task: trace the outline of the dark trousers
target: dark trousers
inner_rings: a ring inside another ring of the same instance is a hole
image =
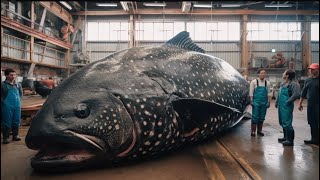
[[[308,104],[307,112],[308,124],[309,124],[311,128],[311,132],[312,140],[319,141],[319,104]]]

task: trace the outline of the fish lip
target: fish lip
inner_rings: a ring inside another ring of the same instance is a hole
[[[100,139],[96,137],[89,135],[77,133],[71,130],[63,130],[64,134],[68,137],[79,139],[84,142],[84,148],[81,144],[78,149],[76,144],[70,143],[70,150],[69,147],[65,147],[59,143],[65,143],[62,141],[52,142],[48,142],[48,148],[44,149],[43,147],[39,148],[39,152],[31,159],[31,165],[35,170],[44,171],[64,171],[65,168],[70,169],[78,169],[85,166],[91,162],[98,161],[103,155],[106,152],[107,148],[104,142]],[[50,154],[55,151],[55,148],[57,148],[58,154]],[[59,146],[49,146],[57,142]]]

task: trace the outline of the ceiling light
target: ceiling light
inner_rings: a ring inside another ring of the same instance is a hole
[[[265,7],[292,7],[292,4],[265,4]]]
[[[97,6],[104,7],[117,7],[117,3],[96,3]]]
[[[120,1],[121,7],[122,5],[123,10],[128,11],[129,10],[128,3],[127,1]]]
[[[67,9],[71,10],[72,8],[69,4],[64,1],[60,1],[60,3],[66,7]]]
[[[146,2],[142,4],[145,6],[151,6],[158,7],[162,7],[166,6],[166,3],[148,3]]]
[[[221,4],[221,7],[241,7],[241,4]]]
[[[201,8],[211,8],[212,7],[211,4],[195,4],[192,6],[196,7]]]

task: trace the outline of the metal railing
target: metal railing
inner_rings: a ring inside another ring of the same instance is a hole
[[[65,67],[65,63],[67,59],[66,53],[52,48],[34,43],[34,47],[33,51],[30,50],[31,44],[31,42],[26,40],[21,39],[17,37],[3,33],[4,34],[1,34],[2,41],[1,42],[1,57],[5,57],[17,60],[27,61],[39,63],[40,64],[57,66],[61,67]]]
[[[38,31],[43,33],[51,37],[52,37],[56,38],[61,39],[59,36],[59,31],[53,31],[49,29],[51,27],[42,26],[39,24],[35,22],[32,22],[31,19],[25,17],[15,12],[8,9],[3,9],[5,8],[1,7],[1,16],[4,16],[17,22],[32,28],[33,26],[34,28],[32,29],[38,30]]]

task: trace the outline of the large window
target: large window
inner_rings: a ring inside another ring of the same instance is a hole
[[[136,39],[141,41],[165,41],[170,39],[180,32],[185,30],[184,26],[184,22],[137,22],[135,27],[136,31]]]
[[[271,40],[300,40],[301,38],[301,23],[299,22],[288,22],[272,23],[254,22],[250,22],[252,23],[247,23],[247,32],[248,30],[247,39],[250,40],[258,41]]]
[[[187,22],[186,27],[187,25],[187,31],[190,32],[190,36],[192,40],[199,41],[239,41],[240,39],[240,23],[238,22]]]
[[[88,41],[128,41],[129,39],[128,32],[129,34],[129,23],[127,22],[88,22],[88,34],[87,32]]]
[[[319,22],[312,22],[311,25],[311,41],[319,41]]]

